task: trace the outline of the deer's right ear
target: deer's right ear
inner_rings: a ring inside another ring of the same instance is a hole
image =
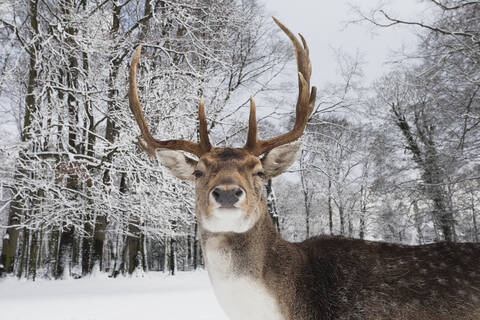
[[[198,162],[186,156],[182,152],[166,149],[158,149],[156,153],[157,157],[160,161],[163,166],[164,166],[176,177],[183,180],[194,180],[193,173]]]

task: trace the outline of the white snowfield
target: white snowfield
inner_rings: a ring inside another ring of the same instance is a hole
[[[27,281],[19,281],[15,279],[0,280],[0,319],[17,320],[185,320],[227,320],[214,295],[206,271],[182,273],[172,277],[161,273],[150,272],[142,277],[121,278],[113,279],[100,275],[92,278],[52,281],[47,280]]]

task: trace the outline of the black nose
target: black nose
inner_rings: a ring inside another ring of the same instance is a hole
[[[217,187],[212,190],[211,194],[217,203],[224,207],[231,207],[236,203],[237,203],[244,193],[242,189],[238,187],[226,190]]]

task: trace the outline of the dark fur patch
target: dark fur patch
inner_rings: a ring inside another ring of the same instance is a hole
[[[235,184],[235,182],[231,177],[227,177],[222,179],[218,182],[218,185],[226,185]]]
[[[224,161],[231,160],[236,159],[234,160],[239,160],[244,158],[244,156],[239,150],[232,148],[225,148],[217,154],[218,158],[219,158]]]
[[[189,158],[191,157],[184,156],[187,163],[188,164],[192,166],[193,166],[197,165],[197,161],[193,159]]]

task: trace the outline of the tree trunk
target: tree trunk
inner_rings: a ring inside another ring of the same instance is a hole
[[[272,183],[272,179],[269,179],[266,184],[265,186],[266,190],[266,195],[267,209],[273,222],[275,227],[276,227],[277,231],[280,231],[279,220],[279,218],[276,201],[277,202],[275,194],[273,188]]]
[[[329,226],[330,234],[333,235],[333,211],[332,204],[331,187],[332,183],[330,178],[328,178],[328,208],[329,222]]]
[[[56,266],[55,275],[55,279],[62,279],[70,277],[70,264],[72,260],[73,245],[74,239],[74,226],[65,226],[61,233]]]
[[[148,261],[147,244],[146,229],[145,232],[141,234],[141,244],[142,262],[142,267],[144,272],[146,272],[149,270],[148,265],[149,259]]]
[[[454,222],[453,213],[449,210],[447,206],[445,197],[445,193],[442,187],[442,183],[429,178],[430,173],[427,173],[427,177],[425,178],[426,186],[427,191],[433,203],[433,209],[432,213],[435,218],[435,221],[439,227],[442,232],[445,241],[454,241]]]
[[[477,224],[475,208],[475,204],[474,199],[473,192],[471,192],[471,204],[472,216],[473,234],[473,241],[477,243],[479,242],[479,237]]]
[[[194,234],[193,253],[193,267],[195,271],[199,266],[199,254],[200,256],[199,249],[200,251],[199,240],[198,225],[195,221],[194,228]]]
[[[92,257],[92,247],[95,247],[95,242],[94,231],[92,227],[92,219],[95,219],[95,214],[94,209],[88,208],[89,212],[86,216],[86,221],[84,224],[85,235],[82,240],[82,275],[84,276],[92,272],[97,256]],[[92,104],[89,99],[88,95],[85,95],[84,109],[86,116],[85,120],[88,130],[86,140],[86,155],[92,159],[95,155],[94,147],[96,139],[96,130],[95,121],[92,108]],[[88,54],[83,51],[82,54],[82,65],[83,69],[86,74],[90,73],[89,67]],[[87,194],[90,195],[91,193],[88,188],[89,188],[93,185],[89,177],[86,183],[87,189]],[[93,200],[88,200],[89,206],[94,207]],[[83,4],[84,6],[84,10],[86,9],[87,1],[85,0]],[[90,88],[87,84],[87,90]],[[100,264],[100,271],[101,269],[101,262]],[[96,224],[95,229],[96,231]]]
[[[343,206],[338,206],[339,215],[340,221],[340,233],[342,236],[345,235],[345,223],[344,210]]]
[[[117,267],[119,260],[119,253],[120,239],[120,235],[121,234],[117,233],[115,244],[114,246],[112,243],[111,257],[111,261],[113,261],[113,265],[110,265],[111,275],[112,277],[116,277],[118,272]]]
[[[20,263],[17,270],[17,277],[20,279],[22,277],[25,266],[25,262],[27,253],[27,247],[29,235],[29,230],[26,228],[24,228],[23,231],[23,238],[21,251],[20,255],[20,259],[19,263]]]
[[[86,234],[82,237],[82,275],[84,276],[90,273],[91,271],[90,263],[91,257],[91,242],[92,236],[91,238],[92,230],[91,224],[89,221],[91,216],[87,215],[87,220],[84,224],[84,230]]]
[[[186,262],[185,264],[186,270],[190,270],[191,266],[192,266],[193,254],[193,244],[191,232],[189,232],[189,234],[187,236],[187,253]]]
[[[59,237],[59,233],[61,233],[57,230],[55,230],[51,232],[49,242],[49,254],[48,258],[49,274],[55,276],[56,271],[57,267],[58,255]]]
[[[2,249],[2,253],[0,257],[0,277],[5,273],[13,273],[14,269],[15,259],[19,234],[19,229],[15,226],[20,222],[24,200],[18,192],[20,190],[13,188],[13,199],[10,208],[7,232],[3,239]],[[22,142],[30,141],[31,137],[30,133],[32,116],[36,113],[37,109],[35,91],[38,79],[36,54],[39,48],[39,37],[28,47],[29,64],[27,85],[25,99],[25,110],[23,127],[21,135]],[[35,36],[39,36],[37,16],[38,13],[37,8],[38,0],[30,0],[29,7],[30,26]],[[27,160],[24,151],[20,151],[19,162],[15,176],[14,176],[17,183],[26,172],[22,172],[21,165],[23,161]]]
[[[131,275],[140,264],[141,260],[140,239],[138,236],[133,236],[139,234],[139,228],[132,222],[129,227],[129,235],[127,236],[128,256],[128,273]]]
[[[47,253],[43,252],[45,251],[44,240],[44,232],[42,229],[40,232],[38,244],[38,253],[36,263],[37,268],[42,266],[43,260],[43,256]]]
[[[36,278],[37,266],[37,264],[36,266],[38,250],[37,231],[32,231],[31,234],[30,245],[29,254],[28,273],[27,278],[31,277],[34,282]]]
[[[365,231],[366,225],[365,226],[366,210],[366,206],[365,193],[365,189],[363,185],[362,184],[360,195],[361,193],[360,209],[359,228],[359,235],[360,239],[364,239],[365,235]]]
[[[93,251],[91,264],[91,268],[98,266],[99,270],[103,270],[103,253],[105,237],[105,233],[107,225],[107,216],[100,214],[96,216],[95,223],[95,227],[93,239]],[[107,113],[110,115],[115,113],[118,109],[117,103],[118,97],[118,91],[115,86],[120,64],[122,61],[116,58],[110,58],[112,67],[111,67],[108,80],[108,109]],[[119,131],[113,118],[108,117],[106,122],[105,139],[111,144],[113,144],[118,136]],[[113,12],[113,25],[111,29],[112,34],[117,34],[119,29],[121,7],[115,5]],[[110,170],[108,168],[104,171],[103,178],[103,183],[105,187],[110,186],[112,179]],[[106,162],[110,163],[114,154],[110,153],[106,158]]]
[[[15,258],[16,257],[17,245],[20,231],[17,226],[20,222],[20,219],[22,210],[21,206],[22,200],[22,196],[16,195],[15,196],[10,205],[8,221],[8,225],[6,233],[3,238],[2,249],[2,253],[0,257],[0,276],[3,276],[3,274],[10,274],[14,272]],[[14,190],[14,195],[17,192]]]
[[[71,267],[72,271],[80,262],[81,244],[81,241],[79,237],[74,234],[74,237],[72,247]]]
[[[116,277],[121,273],[121,274],[125,274],[126,272],[127,257],[128,245],[126,240],[122,241],[123,245],[120,256],[118,253],[118,249],[120,245],[120,241],[117,241],[117,258],[115,261],[115,266],[113,270],[113,276]]]
[[[104,248],[106,224],[106,218],[103,214],[96,216],[95,223],[95,229],[93,239],[93,249],[92,256],[90,264],[90,270],[95,269],[93,268],[98,268],[98,270],[103,271],[103,262]]]
[[[77,144],[77,126],[79,122],[78,109],[78,101],[74,91],[78,88],[79,76],[79,67],[77,51],[73,50],[77,45],[74,39],[78,32],[72,21],[66,21],[67,25],[65,31],[69,36],[66,40],[69,46],[69,50],[64,52],[67,56],[68,66],[65,76],[66,86],[71,89],[67,94],[68,122],[68,152],[75,154],[79,152]],[[58,256],[57,261],[57,267],[55,271],[55,278],[58,279],[71,275],[71,268],[72,258],[76,259],[76,252],[73,252],[75,243],[75,227],[66,223],[65,222],[61,231]],[[72,201],[76,199],[76,192],[79,188],[79,176],[77,172],[72,172],[67,176],[66,189],[73,191],[69,195]],[[72,5],[71,0],[67,0],[61,4],[61,10],[68,16],[71,12]]]
[[[353,211],[349,210],[347,212],[348,229],[348,237],[352,237],[353,235],[353,225],[352,216],[352,212]]]
[[[419,245],[424,244],[424,238],[422,230],[422,223],[421,214],[418,206],[418,202],[416,201],[413,202],[414,216],[414,220],[417,233],[417,238],[418,236],[417,242]]]
[[[170,245],[169,264],[169,271],[170,275],[175,275],[177,266],[175,265],[177,264],[176,257],[176,238],[174,237],[173,236],[170,240]]]
[[[363,240],[365,237],[365,217],[365,212],[364,211],[361,211],[361,214],[359,224],[359,229],[360,227],[359,234],[359,238]],[[363,206],[362,209],[363,210]]]
[[[168,264],[169,258],[168,260],[169,253],[168,255],[169,248],[169,244],[168,237],[165,236],[164,241],[164,249],[163,270],[161,271],[166,272],[167,272],[168,268]]]
[[[417,129],[416,134],[413,134],[403,110],[397,104],[392,104],[392,110],[396,118],[396,124],[402,132],[414,161],[422,172],[422,179],[424,183],[425,192],[432,201],[433,205],[432,215],[434,219],[434,225],[439,227],[442,232],[445,241],[454,241],[454,226],[455,222],[452,211],[448,208],[447,196],[444,188],[445,184],[436,145],[433,138],[434,134],[433,131],[435,127],[424,120],[422,110],[415,110],[415,120],[414,124]],[[415,136],[418,136],[418,140],[422,142],[424,146],[423,150],[419,145]]]
[[[306,233],[306,239],[310,238],[310,212],[309,207],[306,203],[305,205],[306,213],[305,217]]]

